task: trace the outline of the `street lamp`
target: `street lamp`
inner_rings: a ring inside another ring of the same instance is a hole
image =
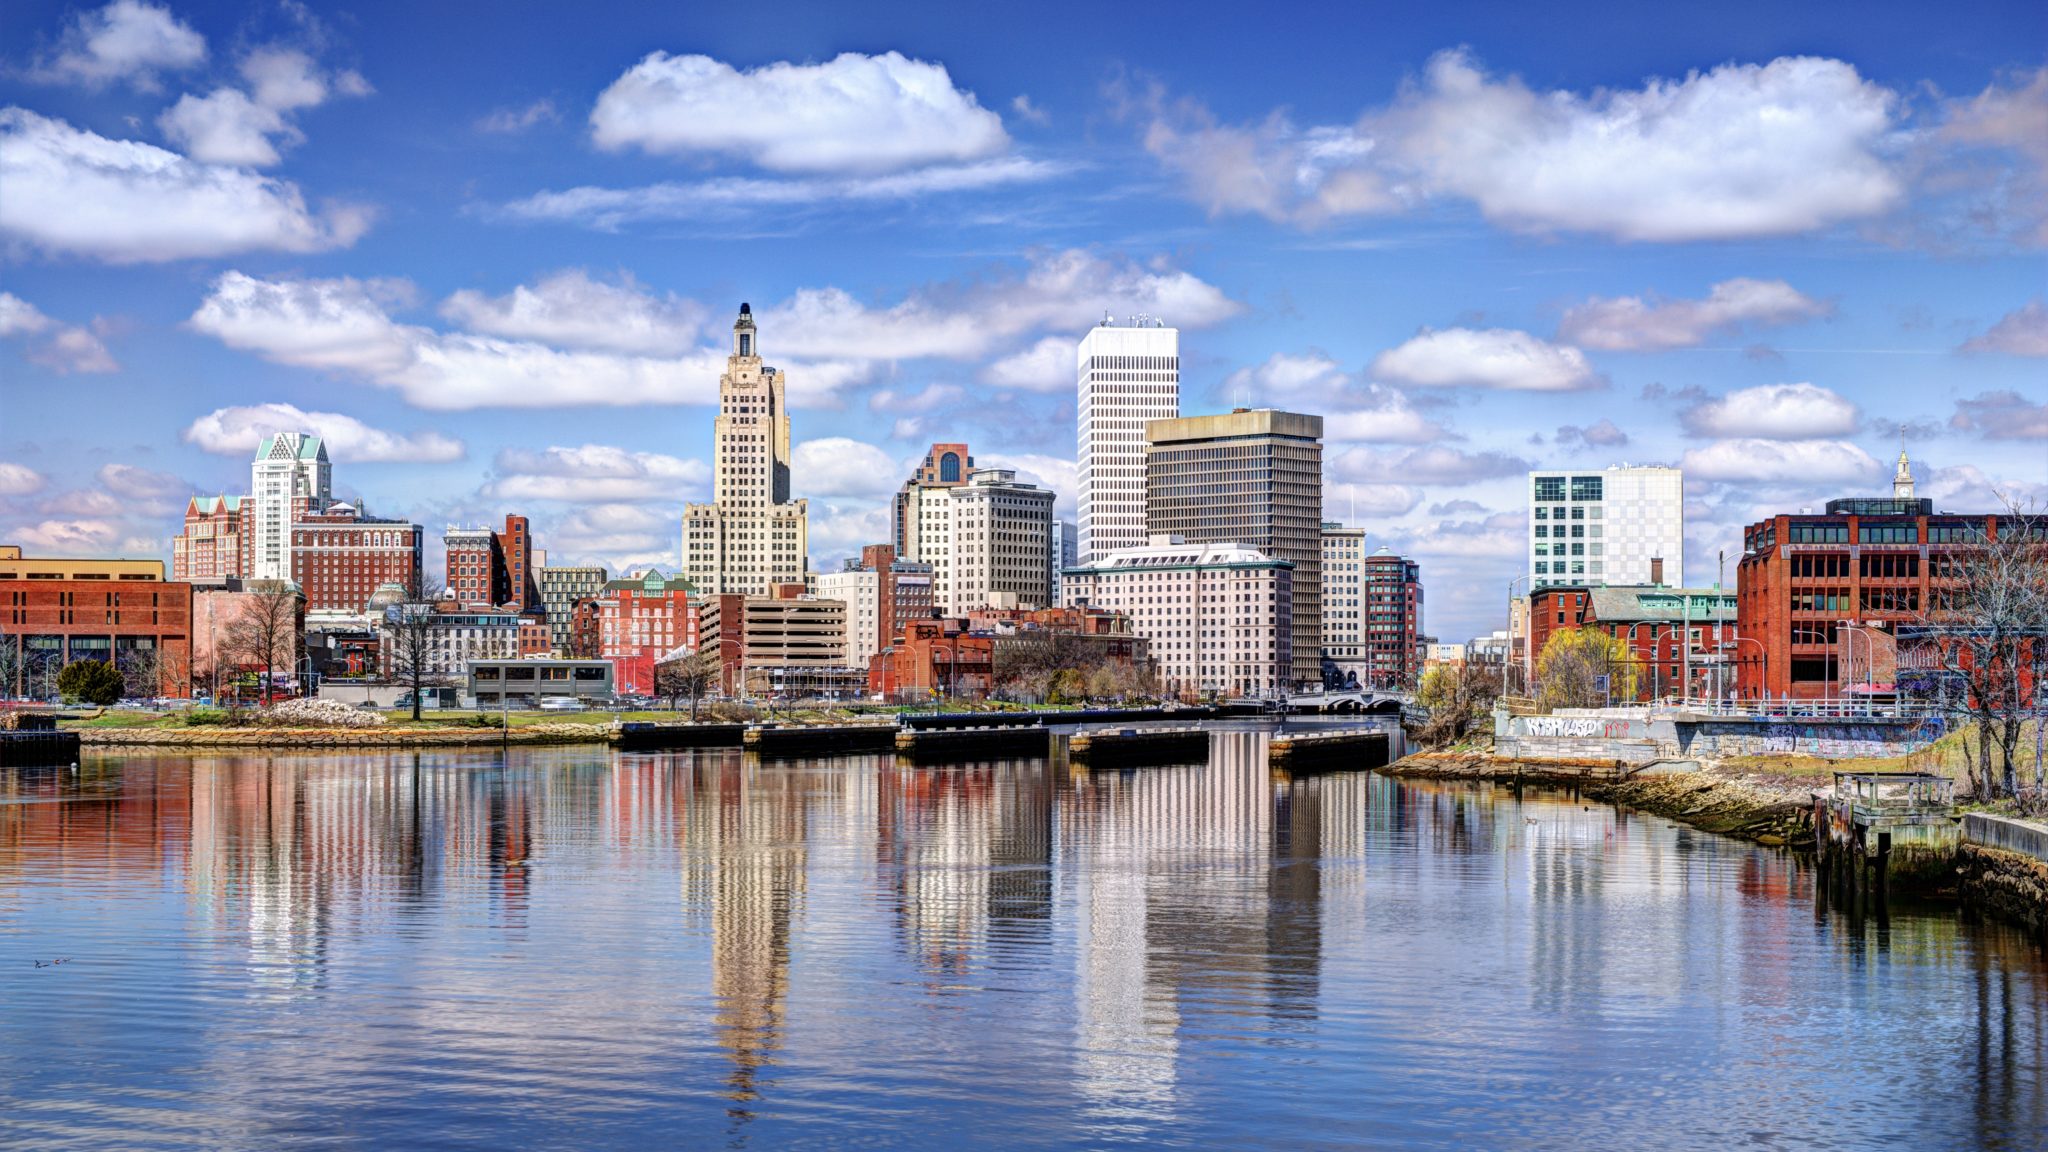
[[[1768,650],[1760,639],[1738,635],[1731,638],[1732,642],[1724,642],[1721,648],[1735,647],[1739,654],[1739,645],[1746,642],[1757,645],[1759,649],[1759,680],[1763,679],[1767,671]],[[1767,692],[1760,694],[1767,696]]]
[[[1865,686],[1869,686],[1874,675],[1874,637],[1875,629],[1862,624],[1843,620],[1839,625],[1844,632],[1852,638],[1849,648],[1850,665],[1853,669],[1853,638],[1858,632],[1863,633],[1866,649],[1866,669]],[[1869,698],[1867,692],[1863,698],[1862,703],[1867,711]]]

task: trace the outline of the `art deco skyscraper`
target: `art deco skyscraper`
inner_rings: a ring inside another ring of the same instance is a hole
[[[719,386],[719,410],[714,422],[715,457],[713,502],[685,505],[682,541],[683,571],[699,594],[768,595],[773,585],[803,582],[807,566],[807,501],[790,499],[791,447],[784,373],[764,365],[750,308],[743,303],[733,329],[733,348]]]
[[[1146,421],[1179,416],[1178,331],[1154,319],[1142,316],[1122,323],[1107,317],[1080,341],[1077,354],[1078,551],[1080,564],[1092,563],[1112,551],[1144,546],[1146,542]]]

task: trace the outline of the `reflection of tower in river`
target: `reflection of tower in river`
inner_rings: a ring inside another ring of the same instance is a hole
[[[760,1096],[759,1070],[772,1065],[780,1047],[787,1004],[792,931],[805,888],[806,820],[800,773],[728,755],[703,757],[692,770],[682,874],[684,907],[709,910],[715,1037],[733,1064],[727,1095],[736,1102],[751,1102]]]
[[[1065,872],[1074,876],[1077,933],[1078,1069],[1084,1092],[1112,1110],[1160,1115],[1172,1099],[1180,1022],[1191,1013],[1265,1013],[1276,1019],[1306,1017],[1314,1013],[1321,948],[1321,858],[1331,816],[1330,789],[1315,781],[1275,781],[1267,771],[1265,733],[1215,733],[1207,764],[1086,774],[1063,799],[1061,846],[1077,858]],[[1363,804],[1364,790],[1348,790],[1342,797]],[[1362,820],[1355,808],[1342,815]]]
[[[956,976],[970,968],[983,947],[1039,947],[1048,936],[1050,923],[1050,788],[1043,761],[1003,761],[940,769],[886,768],[879,774],[883,813],[879,851],[897,867],[900,926],[907,951],[926,967]]]

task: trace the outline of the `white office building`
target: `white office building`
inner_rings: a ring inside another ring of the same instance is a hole
[[[1094,563],[1066,570],[1062,583],[1063,605],[1100,608],[1128,614],[1134,634],[1147,639],[1167,692],[1269,697],[1282,693],[1292,681],[1292,564],[1237,543],[1191,544],[1175,535],[1153,534],[1144,547],[1113,552]]]
[[[684,575],[701,594],[766,595],[775,585],[804,583],[807,567],[807,501],[791,499],[791,434],[784,372],[764,364],[750,307],[743,303],[733,329],[732,350],[719,384],[719,410],[714,422],[714,501],[685,505],[682,539]]]
[[[914,505],[910,523],[915,560],[932,565],[933,607],[956,617],[983,607],[1036,610],[1052,605],[1051,574],[1054,492],[1019,480],[1012,469],[976,469],[962,486],[924,489]]]
[[[1367,646],[1366,617],[1367,594],[1365,530],[1325,521],[1321,526],[1322,554],[1322,638],[1324,655],[1335,664],[1340,675],[1370,685],[1370,651]]]
[[[1079,494],[1077,549],[1082,564],[1093,563],[1112,551],[1145,546],[1147,539],[1146,422],[1179,417],[1178,330],[1143,316],[1120,322],[1107,317],[1078,343],[1077,470]]]
[[[250,504],[246,505],[243,532],[249,536],[250,579],[293,581],[293,524],[305,513],[323,511],[331,502],[331,465],[321,438],[300,432],[280,432],[264,438],[259,445],[252,464]]]
[[[864,667],[890,640],[882,637],[884,572],[860,567],[858,561],[849,561],[841,571],[816,574],[812,585],[816,595],[822,599],[842,602],[845,606],[845,640],[841,664],[847,667]]]
[[[1623,465],[1599,470],[1541,471],[1530,473],[1529,584],[1531,588],[1559,585],[1684,585],[1684,487],[1682,470],[1672,467]]]

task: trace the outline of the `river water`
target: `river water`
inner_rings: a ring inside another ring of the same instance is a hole
[[[90,758],[81,770],[0,770],[0,1146],[29,1148],[1182,1147],[1367,1148],[2031,1148],[2048,1146],[2048,966],[2019,935],[1938,909],[1853,920],[1815,906],[1811,873],[1790,856],[1560,795],[1406,782],[1360,772],[1275,779],[1258,732],[1229,732],[1204,764],[1091,773],[1041,759],[915,769],[878,756],[763,763],[730,750],[630,756],[592,748],[463,753]]]

